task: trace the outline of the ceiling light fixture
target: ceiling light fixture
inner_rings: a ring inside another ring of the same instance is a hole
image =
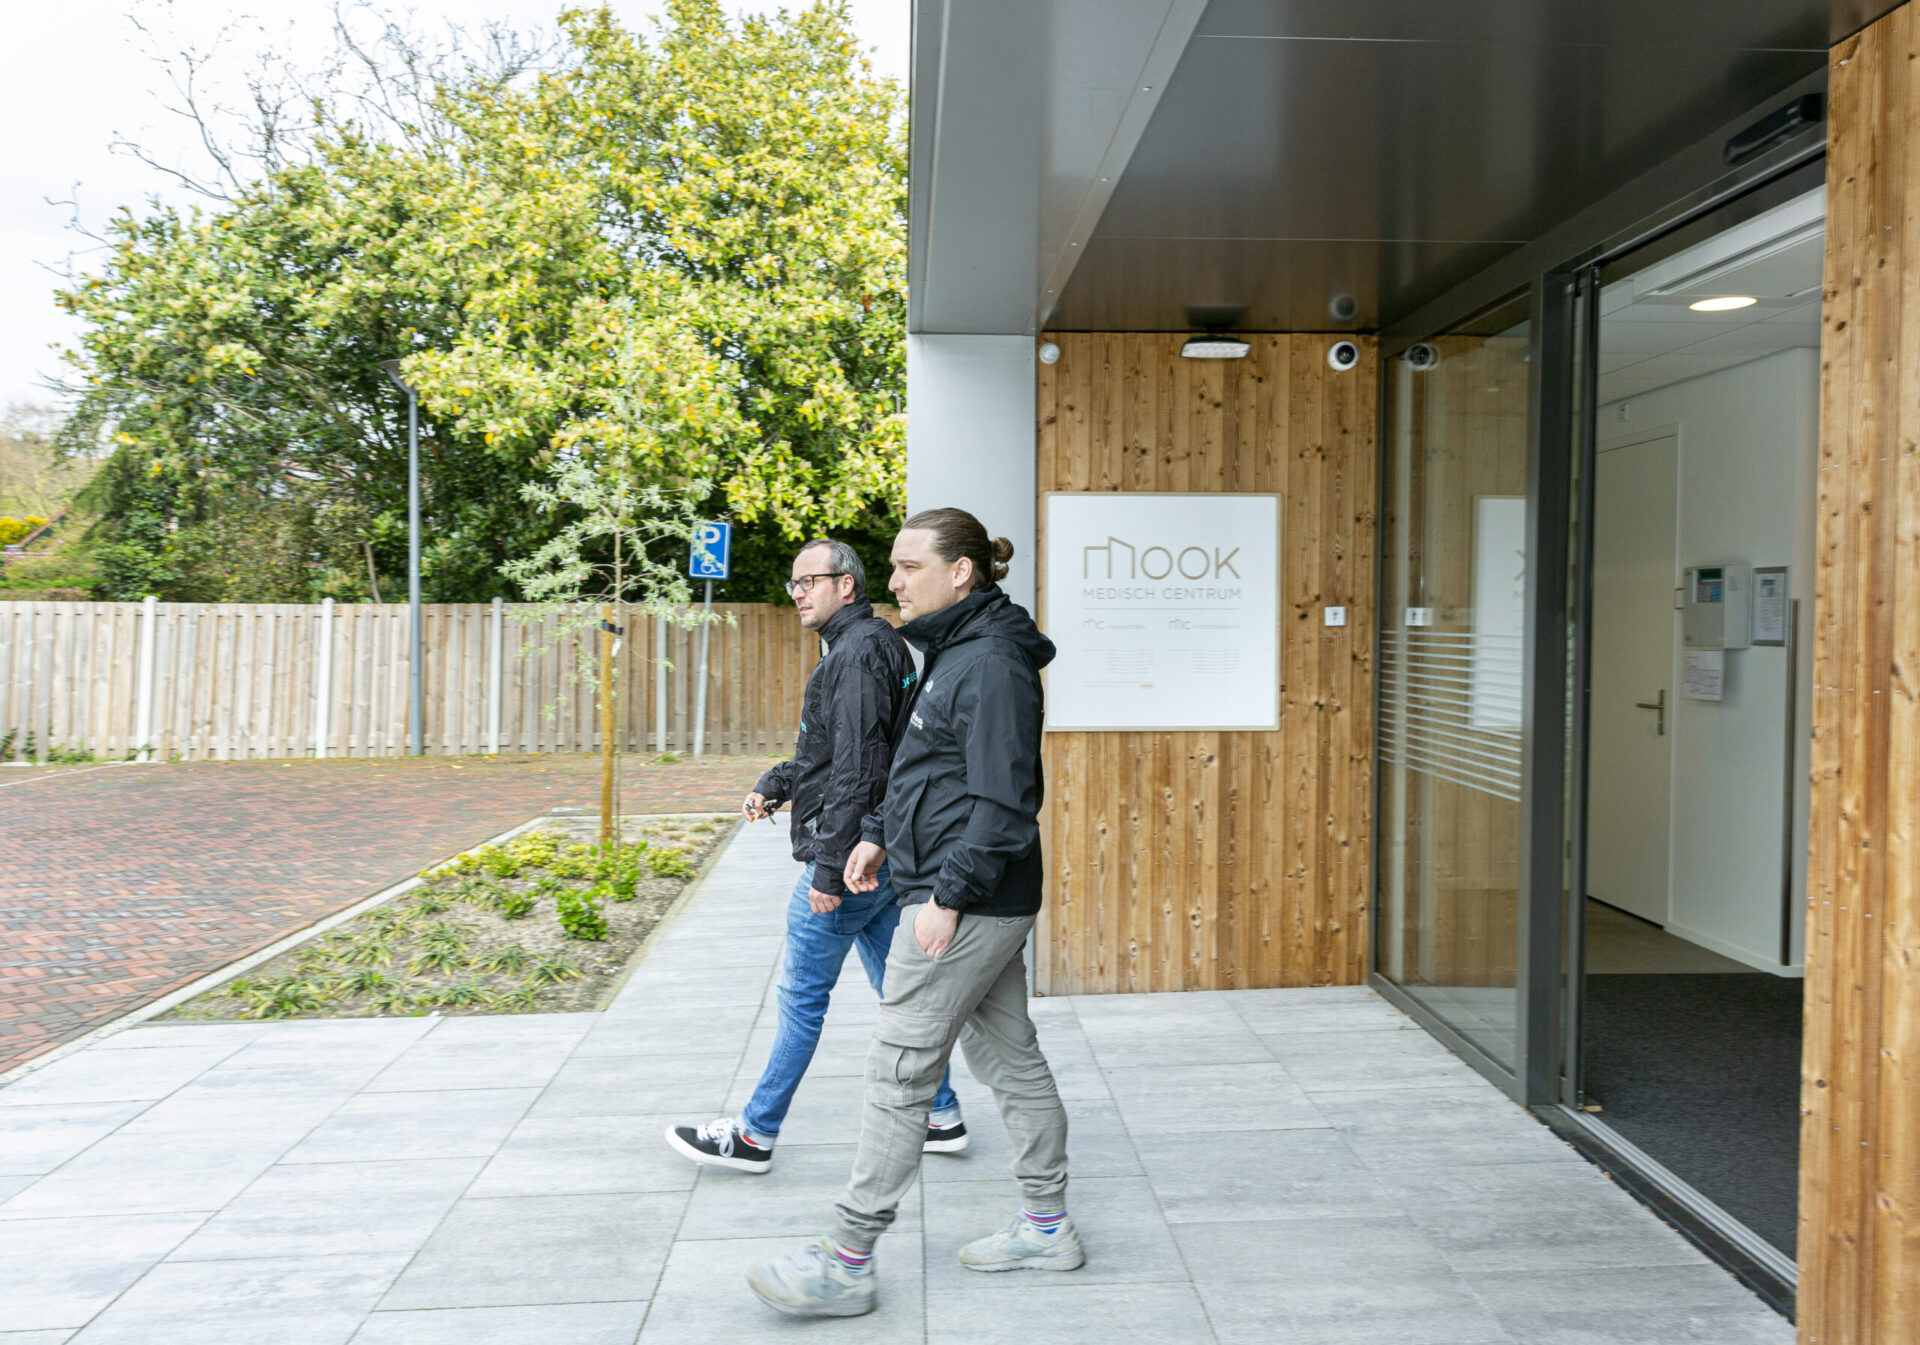
[[[1703,312],[1725,312],[1744,308],[1754,305],[1757,301],[1753,296],[1721,296],[1699,300],[1688,305],[1692,311]]]
[[[1223,333],[1209,333],[1191,337],[1185,341],[1180,351],[1181,358],[1191,359],[1237,359],[1246,357],[1250,350],[1249,342]]]

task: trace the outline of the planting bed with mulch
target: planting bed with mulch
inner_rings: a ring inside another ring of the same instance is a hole
[[[406,1015],[575,1012],[599,1008],[660,920],[733,830],[734,820],[721,815],[633,816],[624,820],[625,845],[603,853],[596,845],[598,818],[554,818],[502,845],[480,847],[422,875],[422,884],[170,1011],[165,1019],[328,1018]]]

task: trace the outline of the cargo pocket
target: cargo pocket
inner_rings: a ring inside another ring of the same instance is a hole
[[[914,1092],[924,1089],[929,1097],[937,1086],[942,1065],[942,1053],[951,1026],[947,1019],[900,1011],[883,1005],[879,1013],[869,1060],[869,1080],[900,1090],[900,1101],[912,1101]]]

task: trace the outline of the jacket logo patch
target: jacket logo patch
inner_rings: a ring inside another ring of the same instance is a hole
[[[800,723],[800,731],[803,733],[808,731],[805,723],[803,719]]]
[[[909,688],[918,679],[918,672],[913,672],[904,677],[901,684],[903,690]]]
[[[913,712],[910,716],[911,723],[914,728],[924,730],[924,724],[920,716],[917,712]]]

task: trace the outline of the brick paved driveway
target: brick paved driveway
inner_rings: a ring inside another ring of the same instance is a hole
[[[451,854],[559,805],[598,806],[598,761],[586,755],[205,763],[114,767],[28,780],[0,788],[0,1072],[335,912]],[[731,810],[769,762],[766,758],[709,758],[663,766],[639,759],[625,764],[622,807],[628,813]]]

